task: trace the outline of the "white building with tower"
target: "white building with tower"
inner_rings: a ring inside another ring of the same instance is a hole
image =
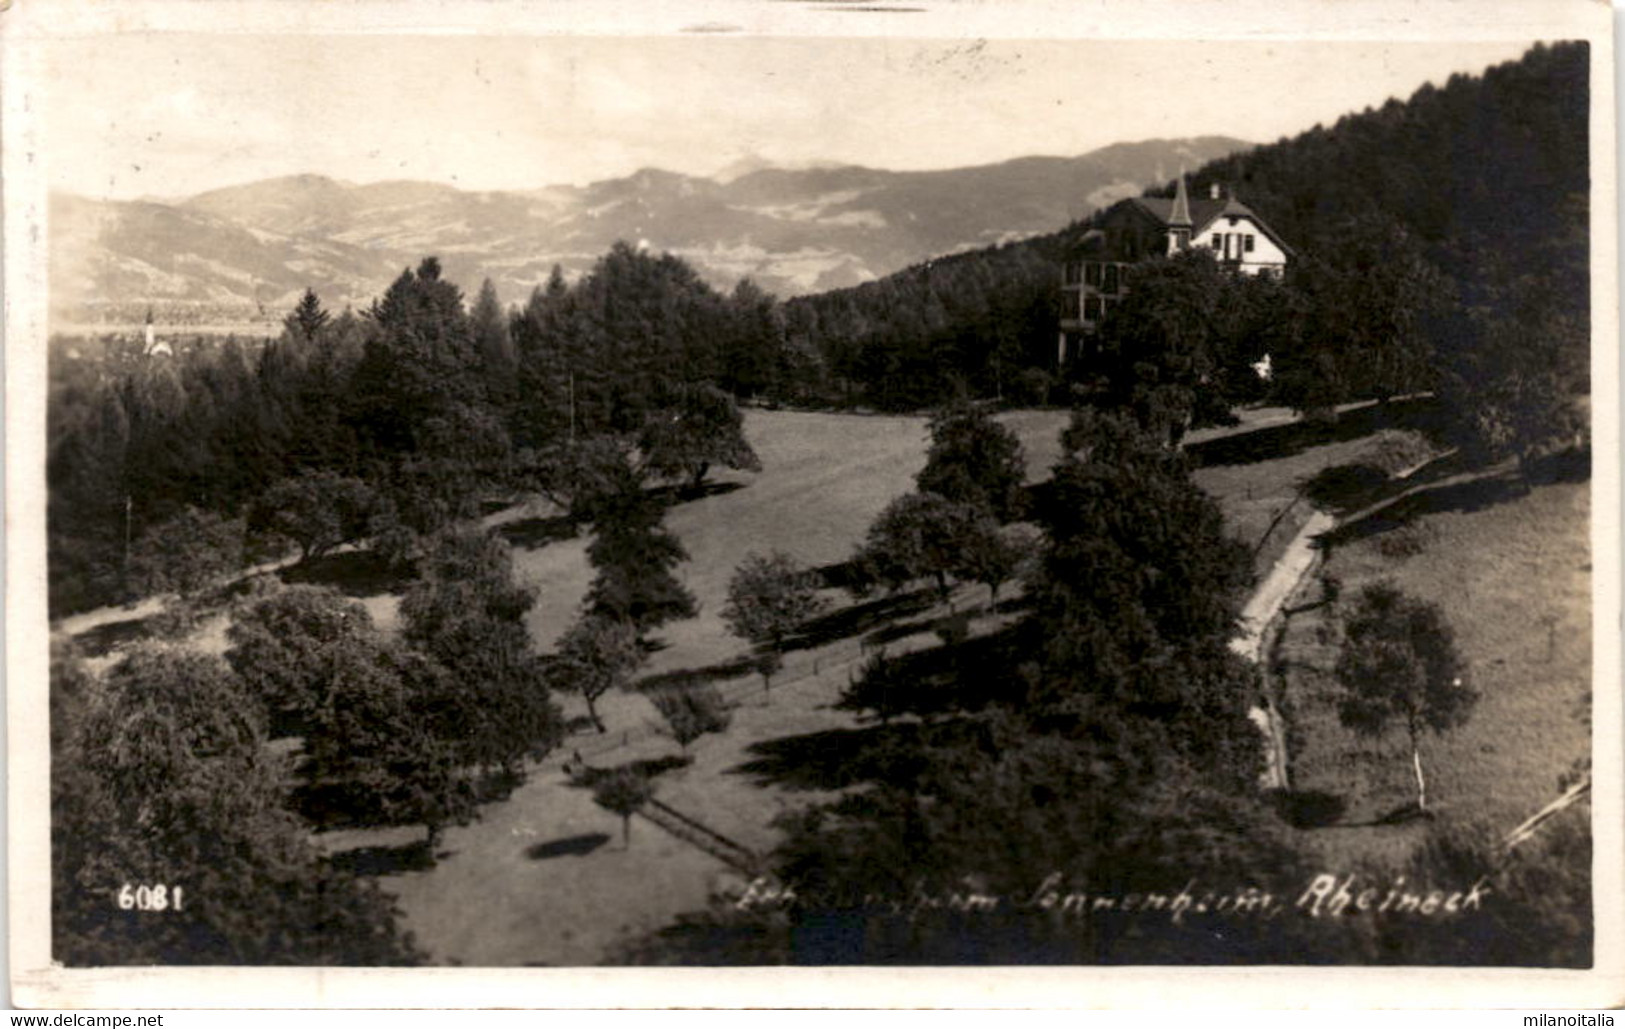
[[[1102,214],[1097,227],[1088,231],[1063,266],[1063,299],[1058,358],[1063,367],[1086,352],[1086,339],[1097,331],[1108,310],[1127,293],[1127,272],[1132,265],[1149,258],[1170,256],[1188,249],[1209,249],[1222,265],[1240,274],[1283,274],[1292,253],[1290,248],[1257,213],[1214,182],[1206,198],[1189,199],[1184,176],[1179,177],[1174,197],[1137,197],[1121,201]]]

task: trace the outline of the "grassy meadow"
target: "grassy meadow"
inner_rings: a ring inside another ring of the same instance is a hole
[[[1467,724],[1441,737],[1424,736],[1421,752],[1435,816],[1505,833],[1557,795],[1559,778],[1590,751],[1591,591],[1588,482],[1556,481],[1525,489],[1505,468],[1488,474],[1460,475],[1420,488],[1384,510],[1344,525],[1303,600],[1319,601],[1326,576],[1338,581],[1344,603],[1368,583],[1389,579],[1406,592],[1439,605],[1452,628],[1480,699]],[[1345,853],[1350,846],[1391,854],[1402,852],[1415,827],[1370,824],[1414,801],[1414,782],[1405,732],[1398,726],[1379,739],[1361,738],[1340,725],[1335,711],[1340,692],[1331,673],[1341,639],[1337,606],[1305,607],[1288,618],[1276,655],[1283,671],[1295,790],[1323,793],[1342,809],[1339,825],[1305,832],[1305,840],[1331,853]]]

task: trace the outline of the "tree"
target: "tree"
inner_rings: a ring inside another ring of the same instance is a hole
[[[823,610],[825,603],[818,594],[819,582],[816,574],[803,568],[791,555],[774,550],[765,556],[752,553],[736,568],[728,586],[728,600],[721,616],[734,634],[754,644],[767,647],[766,662],[762,667],[764,686],[770,688],[771,677],[787,639],[802,624]]]
[[[1023,623],[1026,651],[1035,657],[1028,698],[1031,706],[1075,710],[1110,702],[1166,723],[1198,728],[1170,734],[1192,761],[1215,760],[1200,766],[1205,774],[1249,775],[1257,759],[1259,736],[1245,715],[1252,691],[1228,644],[1235,630],[1241,592],[1252,574],[1246,547],[1228,537],[1218,504],[1191,481],[1183,455],[1142,430],[1124,413],[1077,412],[1063,439],[1063,452],[1038,513],[1049,542],[1028,590],[1034,616]]]
[[[711,385],[679,386],[671,403],[650,413],[638,440],[645,468],[659,478],[685,480],[689,491],[698,492],[710,467],[717,463],[736,470],[761,471],[761,463],[743,434],[743,420],[732,397]]]
[[[624,438],[609,433],[575,441],[557,440],[543,447],[521,451],[518,462],[524,487],[534,491],[563,511],[573,523],[594,523],[601,508],[609,512],[620,493],[642,489],[641,481],[631,459],[631,443]]]
[[[1465,667],[1455,648],[1453,631],[1435,605],[1405,595],[1390,583],[1377,583],[1363,589],[1345,623],[1346,640],[1336,667],[1336,677],[1346,694],[1339,708],[1341,722],[1363,735],[1379,736],[1395,718],[1403,724],[1411,746],[1419,810],[1426,811],[1426,785],[1420,757],[1420,740],[1424,731],[1439,735],[1466,722],[1479,695],[1463,681]]]
[[[786,328],[782,309],[774,297],[762,290],[748,278],[742,278],[728,298],[729,329],[721,348],[719,385],[736,396],[750,397],[769,390],[778,382],[785,362]]]
[[[1328,258],[1305,257],[1291,276],[1304,298],[1303,333],[1271,355],[1279,378],[1277,395],[1301,411],[1329,410],[1333,405],[1364,397],[1383,399],[1432,387],[1436,378],[1433,339],[1437,334],[1437,316],[1451,291],[1447,281],[1425,255],[1420,240],[1393,215],[1363,212],[1340,221],[1336,227],[1337,245]]]
[[[303,717],[319,704],[325,681],[332,673],[333,650],[356,638],[376,642],[376,629],[365,607],[330,588],[297,584],[250,598],[238,606],[225,635],[229,645],[224,656],[249,694],[274,721],[280,716]]]
[[[594,787],[593,799],[599,805],[621,817],[623,824],[623,847],[629,849],[630,819],[653,797],[653,787],[648,778],[634,768],[623,766],[613,770],[599,780]]]
[[[136,540],[130,555],[131,582],[139,594],[170,593],[184,595],[193,593],[241,569],[244,564],[244,523],[237,519],[229,520],[214,513],[187,506],[180,514],[150,529]]]
[[[688,745],[706,734],[725,732],[731,722],[731,711],[719,692],[714,686],[693,686],[685,688],[670,688],[655,690],[649,694],[650,701],[665,721],[671,734],[686,754]]]
[[[1099,907],[1076,919],[1056,919],[1063,896],[1086,889],[1089,898],[1166,892],[1163,911],[1193,864],[1221,875],[1294,877],[1297,867],[1270,812],[1253,797],[1224,790],[1173,756],[1154,722],[1104,712],[1068,733],[1048,732],[1006,710],[924,729],[906,751],[875,754],[874,784],[830,804],[814,806],[784,819],[785,841],[774,855],[777,878],[804,900],[785,912],[796,960],[816,962],[820,944],[846,947],[849,958],[931,964],[1081,963],[1195,960],[1243,951],[1273,934],[1242,935],[1226,927],[1221,943],[1190,898],[1182,916],[1155,919]],[[975,898],[1006,898],[979,908]],[[833,939],[824,926],[842,926]],[[941,905],[915,902],[940,897]]]
[[[505,423],[492,403],[483,359],[458,287],[442,279],[439,262],[430,256],[414,271],[404,271],[367,313],[371,323],[363,353],[351,378],[345,421],[356,434],[361,458],[380,469],[369,478],[394,503],[400,523],[421,534],[431,534],[450,522],[475,514],[480,488],[506,480],[512,446]]]
[[[54,957],[71,965],[194,964],[244,965],[267,964],[369,965],[410,963],[417,955],[394,925],[394,909],[387,897],[328,866],[308,843],[308,830],[283,806],[286,790],[284,759],[266,747],[257,706],[218,659],[173,645],[145,643],[130,650],[111,669],[62,701],[64,743],[52,762],[52,893]]]
[[[485,373],[487,391],[499,407],[505,407],[512,397],[516,366],[516,354],[510,333],[508,316],[501,306],[491,279],[485,278],[469,316],[474,343]]]
[[[1220,372],[1225,362],[1216,325],[1229,288],[1228,277],[1208,250],[1197,247],[1170,258],[1145,261],[1133,267],[1129,294],[1112,306],[1101,328],[1101,369],[1108,383],[1108,397],[1115,405],[1132,412],[1141,427],[1176,447],[1188,429],[1221,420],[1228,415],[1229,403]]]
[[[1021,526],[1000,527],[987,515],[972,522],[965,543],[963,558],[963,573],[972,580],[987,586],[990,591],[990,604],[997,605],[1000,588],[1017,575],[1023,562],[1036,548],[1031,533],[1021,531]]]
[[[259,536],[283,537],[299,546],[301,561],[319,558],[337,547],[357,541],[370,534],[381,503],[380,498],[365,481],[328,471],[308,471],[278,481],[251,505],[247,522],[249,531]]]
[[[640,634],[676,618],[692,617],[696,610],[694,598],[672,572],[688,556],[679,539],[661,524],[664,511],[658,500],[644,491],[635,478],[623,478],[608,492],[595,499],[592,511],[594,537],[587,554],[597,573],[586,598],[589,611],[602,618],[629,624]]]
[[[330,315],[322,306],[321,302],[313,288],[307,287],[296,307],[284,320],[284,328],[291,333],[296,333],[306,342],[314,341],[330,320]]]
[[[353,636],[333,646],[327,677],[322,680],[316,703],[305,713],[304,774],[316,795],[336,796],[336,807],[346,815],[389,822],[423,824],[431,854],[446,824],[464,824],[474,815],[474,799],[468,783],[458,774],[461,750],[445,738],[435,709],[452,690],[446,670],[401,645]]]
[[[935,493],[951,500],[984,507],[1002,523],[1018,518],[1023,505],[1026,468],[1021,446],[1013,431],[993,419],[984,406],[961,402],[938,411],[932,418],[929,428],[932,441],[925,466],[915,479],[920,493]]]
[[[526,617],[536,601],[536,589],[515,580],[511,549],[502,539],[479,529],[438,534],[420,564],[420,579],[401,600],[402,637],[447,673],[443,680],[450,688],[435,699],[431,729],[466,766],[518,775],[521,759],[543,757],[562,737],[562,717],[549,697],[542,663],[533,650]]]
[[[1581,398],[1590,391],[1588,333],[1584,310],[1565,307],[1561,294],[1543,277],[1524,276],[1496,289],[1490,298],[1457,320],[1458,337],[1446,357],[1441,391],[1445,408],[1452,416],[1446,435],[1474,458],[1488,462],[1514,456],[1523,471],[1541,453],[1570,446],[1585,440],[1589,421]]]
[[[947,603],[951,593],[951,578],[964,576],[968,570],[966,545],[975,532],[980,509],[969,504],[953,501],[936,494],[914,492],[895,499],[877,518],[853,561],[864,581],[878,580],[894,591],[921,577],[934,578],[940,599]]]
[[[588,613],[579,618],[558,642],[552,680],[558,689],[581,694],[586,704],[590,718],[600,734],[607,730],[596,709],[596,701],[612,689],[627,686],[632,672],[646,659],[634,627],[629,623]]]

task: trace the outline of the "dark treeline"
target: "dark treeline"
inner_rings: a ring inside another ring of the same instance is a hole
[[[800,384],[811,393],[795,398],[845,406],[867,406],[894,411],[918,410],[964,395],[1007,399],[1019,403],[1044,403],[1054,383],[1060,266],[1067,247],[1082,231],[1076,228],[1019,243],[936,259],[862,286],[787,301],[783,314],[792,351],[816,358],[817,379]]]
[[[180,589],[215,570],[205,554],[172,554],[179,538],[223,542],[228,566],[296,546],[306,558],[367,537],[390,559],[411,558],[415,541],[476,512],[482,499],[536,490],[567,500],[588,453],[596,464],[636,454],[642,474],[697,485],[711,466],[754,467],[730,394],[749,396],[772,382],[785,355],[774,302],[747,283],[723,297],[678,259],[644,254],[620,245],[571,288],[557,274],[518,311],[503,312],[488,285],[470,306],[432,258],[402,274],[366,313],[333,316],[308,292],[277,338],[253,349],[233,341],[150,358],[131,348],[110,348],[99,359],[52,361],[48,462],[51,607],[54,616],[149,593]]]

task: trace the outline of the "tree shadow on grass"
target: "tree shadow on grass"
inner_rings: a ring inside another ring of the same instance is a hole
[[[86,657],[97,657],[105,655],[119,647],[149,635],[151,630],[148,617],[137,617],[102,624],[86,630],[75,637],[75,642]]]
[[[384,593],[402,593],[416,580],[412,569],[402,569],[370,551],[346,551],[304,560],[281,571],[283,581],[292,584],[307,584],[333,587],[348,596],[357,598],[373,596]]]
[[[644,677],[636,682],[633,687],[638,693],[667,688],[685,688],[735,678],[755,670],[755,658],[752,654],[697,668],[673,670]]]
[[[579,530],[578,524],[571,517],[562,516],[532,517],[503,524],[498,529],[499,534],[513,546],[520,549],[538,549],[554,543],[576,538]]]
[[[1335,825],[1343,818],[1347,807],[1346,799],[1339,795],[1320,790],[1276,790],[1271,792],[1270,798],[1281,817],[1289,824],[1298,829],[1310,829]]]
[[[401,845],[362,847],[332,855],[327,860],[331,867],[358,876],[383,876],[415,871],[425,871],[434,867],[435,858],[425,838]]]
[[[855,729],[836,729],[781,737],[759,742],[750,747],[751,759],[729,769],[728,773],[748,776],[760,787],[776,786],[790,791],[843,789],[870,783],[905,785],[916,780],[924,767],[924,753],[935,746],[986,746],[985,723],[974,717],[949,717],[928,722],[914,720],[883,723]]]
[[[880,647],[917,634],[939,631],[955,622],[963,622],[978,610],[973,608],[949,614],[935,615],[910,621],[888,624],[867,635],[864,639],[865,646]]]
[[[561,838],[533,845],[525,850],[526,857],[537,861],[566,856],[584,856],[597,850],[611,839],[608,834],[596,832]]]
[[[696,489],[687,484],[659,486],[646,491],[648,495],[657,499],[665,506],[672,507],[688,502],[727,494],[745,488],[745,483],[734,481],[706,481]]]
[[[1403,496],[1378,510],[1346,522],[1320,537],[1324,544],[1337,546],[1372,537],[1407,526],[1426,516],[1444,513],[1472,513],[1505,502],[1520,499],[1529,494],[1529,483],[1514,473],[1503,473],[1465,481],[1425,488]]]
[[[921,613],[932,608],[935,598],[930,590],[923,589],[888,595],[836,610],[805,623],[796,636],[789,641],[785,649],[789,651],[813,648],[866,633],[900,619]]]
[[[1439,418],[1438,405],[1432,398],[1418,398],[1375,405],[1343,413],[1334,421],[1305,419],[1290,423],[1227,436],[1187,445],[1184,450],[1194,468],[1248,464],[1289,457],[1313,447],[1356,439],[1386,428],[1426,429]]]
[[[749,776],[758,787],[778,786],[790,790],[836,790],[868,782],[894,779],[908,760],[907,755],[916,749],[923,726],[912,722],[853,729],[836,729],[763,741],[750,746],[751,759],[728,770],[732,773]]]
[[[1014,624],[996,632],[940,646],[929,647],[870,661],[879,662],[856,671],[835,708],[863,712],[873,718],[887,719],[907,715],[930,718],[971,713],[984,709],[998,699],[1014,703],[1025,689],[1015,672],[1022,660],[1022,627]],[[927,623],[931,625],[952,623],[952,616]]]

